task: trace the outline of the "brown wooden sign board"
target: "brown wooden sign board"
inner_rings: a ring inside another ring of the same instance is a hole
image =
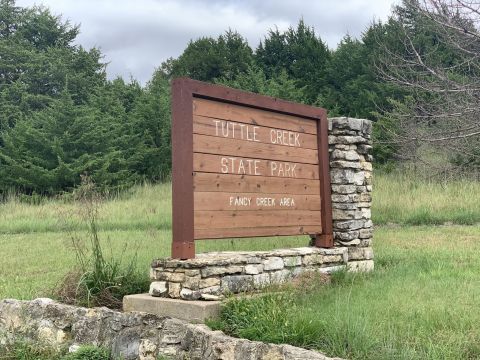
[[[186,259],[195,257],[194,240],[240,237],[295,235],[305,234],[315,238],[315,246],[333,247],[328,145],[328,125],[325,109],[308,106],[184,78],[173,80],[172,96],[173,241],[172,248],[172,258]]]

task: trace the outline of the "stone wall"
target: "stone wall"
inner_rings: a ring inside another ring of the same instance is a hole
[[[181,298],[187,300],[216,300],[229,293],[238,293],[253,290],[259,290],[268,285],[281,283],[307,271],[318,271],[324,273],[328,273],[346,268],[348,261],[348,247],[340,247],[327,249],[308,247],[259,252],[224,252],[197,254],[196,258],[188,260],[166,259],[153,260],[150,276],[152,280],[149,293],[154,296],[176,298]]]
[[[154,296],[177,298],[188,300],[202,299],[207,300],[219,299],[227,293],[237,293],[249,290],[258,290],[267,285],[281,283],[306,271],[329,272],[345,268],[352,271],[369,271],[373,269],[373,252],[370,246],[373,233],[373,225],[371,219],[372,166],[371,145],[372,122],[368,120],[341,117],[329,119],[329,143],[332,198],[332,212],[335,247],[331,249],[307,248],[285,249],[266,252],[216,253],[198,254],[195,259],[183,260],[162,259],[153,261],[150,275],[152,280],[150,294]]]
[[[278,345],[268,344],[229,337],[219,331],[213,331],[204,325],[196,325],[170,318],[163,318],[144,313],[122,313],[103,308],[88,309],[60,304],[48,299],[39,299],[32,301],[6,300],[0,301],[0,347],[19,341],[25,341],[57,348],[61,347],[75,349],[78,345],[91,344],[110,349],[114,358],[151,360],[155,360],[160,357],[171,359],[211,360],[229,359],[302,360],[306,359],[319,360],[332,360],[322,354],[287,345]]]

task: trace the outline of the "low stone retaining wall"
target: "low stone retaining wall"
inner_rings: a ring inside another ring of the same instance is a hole
[[[71,345],[92,344],[110,349],[114,358],[151,360],[155,360],[160,356],[170,359],[212,360],[229,359],[302,360],[308,359],[317,360],[333,360],[321,354],[287,345],[276,345],[233,338],[219,331],[212,331],[207,326],[190,324],[176,319],[159,317],[144,313],[124,313],[102,308],[89,309],[60,304],[48,299],[38,299],[33,301],[6,300],[0,301],[0,347],[21,340],[54,347],[74,347]]]
[[[223,252],[198,254],[196,258],[187,260],[167,259],[153,260],[150,276],[152,280],[149,293],[154,296],[176,298],[187,300],[217,300],[227,294],[261,289],[269,285],[280,284],[305,272],[316,272],[329,273],[347,268],[353,271],[368,271],[373,269],[373,253],[371,248],[338,247],[329,249],[310,247],[297,248],[258,252]]]

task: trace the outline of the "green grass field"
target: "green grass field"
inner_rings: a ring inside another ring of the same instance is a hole
[[[375,179],[373,213],[376,228],[374,244],[376,271],[371,275],[342,276],[331,285],[306,293],[297,294],[283,305],[273,299],[274,306],[253,302],[244,308],[251,309],[239,318],[233,308],[225,312],[225,322],[217,325],[241,336],[268,341],[285,342],[319,349],[333,355],[359,359],[471,359],[480,358],[480,314],[478,310],[480,303],[480,205],[480,183],[461,181],[444,185],[413,180],[408,176],[376,175]],[[28,205],[15,196],[0,205],[0,298],[11,297],[25,299],[51,295],[54,285],[75,266],[75,256],[71,242],[72,236],[87,239],[87,227],[81,216],[81,205],[72,201],[45,200],[39,205]],[[151,259],[169,255],[171,236],[171,200],[170,184],[139,186],[126,193],[112,197],[101,204],[99,214],[99,235],[108,255],[119,256],[126,245],[125,257],[137,253],[139,269],[147,274]],[[276,238],[208,241],[197,241],[197,252],[216,250],[257,250],[306,245],[308,241],[305,237],[280,237]],[[236,328],[232,330],[228,318],[237,319]]]
[[[380,227],[375,234],[375,271],[371,274],[338,274],[331,285],[320,286],[312,291],[293,290],[282,294],[236,301],[226,307],[223,314],[223,321],[213,323],[214,327],[236,336],[269,342],[286,343],[320,350],[328,355],[352,359],[480,359],[480,279],[480,226],[462,226],[436,227],[426,226],[410,227]]]

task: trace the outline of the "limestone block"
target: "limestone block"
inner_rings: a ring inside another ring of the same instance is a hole
[[[335,230],[357,230],[363,228],[365,225],[365,220],[358,220],[337,221],[333,221],[333,226]]]
[[[357,192],[357,187],[354,185],[338,185],[332,184],[331,186],[333,195],[334,194],[349,194]]]
[[[199,284],[201,279],[200,275],[196,275],[198,276],[189,277],[189,276],[186,277],[184,283],[183,281],[183,286],[185,286],[187,288],[194,290],[198,290],[199,288]]]
[[[339,232],[334,232],[334,239],[337,240],[346,241],[350,241],[359,238],[360,232],[361,231],[356,230],[355,231]]]
[[[200,280],[198,285],[200,289],[209,288],[215,286],[219,286],[221,282],[220,278],[214,277],[210,277],[212,278],[208,278],[202,279]]]
[[[353,161],[335,160],[337,161],[332,161],[330,162],[330,166],[333,168],[343,168],[360,169],[362,168],[361,164],[358,162]]]
[[[345,260],[343,256],[341,255],[328,255],[323,257],[323,263],[339,263],[346,262],[343,260]]]
[[[181,285],[182,284],[176,283],[169,283],[168,290],[168,296],[171,298],[178,298],[180,297]]]
[[[242,273],[243,271],[243,267],[241,266],[232,266],[224,267],[211,266],[201,269],[201,274],[203,278],[204,278],[215,275],[231,274],[238,273]]]
[[[352,194],[332,194],[332,201],[334,202],[338,202],[349,203],[361,201],[361,195],[359,194],[354,193]]]
[[[345,117],[334,117],[336,118],[332,118],[332,128],[334,129],[339,128],[344,129],[348,129],[360,131],[364,128],[363,122],[365,121],[362,119],[353,118]]]
[[[262,263],[262,258],[258,256],[249,256],[247,259],[247,264],[258,264]]]
[[[150,284],[149,294],[152,296],[161,297],[166,295],[168,291],[167,287],[167,283],[164,281],[155,281]]]
[[[362,169],[363,170],[371,172],[373,169],[372,163],[364,161],[359,164]]]
[[[361,210],[361,214],[362,218],[367,219],[371,219],[371,209],[369,208],[362,208]]]
[[[358,207],[357,203],[346,203],[332,202],[332,207],[333,209],[348,210],[357,210],[358,208]]]
[[[335,241],[335,245],[344,246],[359,246],[361,242],[361,240],[359,239],[355,239],[347,241],[340,240],[336,239]]]
[[[288,256],[290,257],[286,257],[283,259],[285,266],[286,267],[292,267],[301,266],[302,262],[302,260],[300,256]]]
[[[359,238],[362,239],[368,239],[373,237],[373,229],[371,228],[367,228],[369,229],[361,229],[359,234]]]
[[[362,261],[353,261],[348,263],[347,267],[348,271],[355,272],[368,272],[374,270],[374,261],[372,260],[366,260]]]
[[[351,169],[334,168],[330,170],[331,183],[334,184],[353,184],[354,182],[355,171],[352,169]]]
[[[185,274],[180,272],[164,272],[166,271],[157,274],[157,279],[165,281],[174,282],[183,282],[185,279]]]
[[[249,290],[253,288],[253,279],[252,275],[229,275],[223,277],[221,281],[221,290],[224,292],[229,291],[233,293],[237,293]]]
[[[358,210],[346,210],[332,208],[332,216],[334,220],[346,220],[361,219],[362,217],[362,212]]]
[[[261,264],[251,264],[245,266],[245,273],[250,275],[254,275],[259,274],[263,272],[263,265]]]
[[[353,183],[356,185],[363,185],[364,181],[365,181],[365,177],[366,173],[363,171],[358,171],[360,172],[356,172],[353,177]]]
[[[310,255],[305,255],[303,258],[303,264],[304,266],[308,266],[322,264],[323,262],[323,256],[319,254],[314,254]]]
[[[364,247],[368,247],[372,245],[372,240],[371,238],[369,239],[361,239],[359,245],[357,246]]]
[[[373,252],[372,248],[368,247],[353,247],[348,249],[348,259],[349,261],[356,260],[368,260],[373,259]]]
[[[283,269],[285,270],[280,270],[271,272],[270,275],[270,280],[272,284],[278,284],[283,283],[293,276],[291,271],[287,270]]]
[[[284,263],[282,258],[280,257],[269,257],[263,261],[264,270],[266,271],[283,269],[284,267]]]
[[[182,288],[182,289],[180,292],[180,296],[182,299],[189,300],[197,300],[201,297],[201,293],[200,291],[196,291],[186,288]]]
[[[330,135],[329,138],[329,144],[359,144],[361,145],[368,142],[369,141],[365,138],[361,136],[347,136],[349,135],[344,136],[340,135],[338,136],[334,136]]]
[[[270,277],[268,273],[261,273],[263,274],[253,275],[253,285],[255,289],[260,289],[270,284]]]
[[[186,269],[185,271],[185,275],[190,277],[200,275],[200,270],[196,269]]]

